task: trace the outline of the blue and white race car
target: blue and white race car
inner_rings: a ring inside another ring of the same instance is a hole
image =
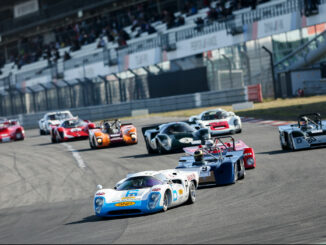
[[[196,196],[196,191],[199,180],[199,176],[197,171],[184,171],[173,169],[168,170],[154,171],[147,171],[131,174],[117,183],[114,189],[103,189],[101,185],[98,185],[98,190],[95,194],[94,199],[94,207],[95,215],[102,217],[112,217],[124,215],[133,215],[144,214],[162,211],[167,211],[168,208],[186,203],[191,204],[195,202]]]
[[[293,151],[302,149],[306,149],[320,147],[326,147],[326,121],[321,120],[321,115],[318,113],[311,113],[309,114],[305,114],[298,116],[298,124],[292,124],[281,126],[279,126],[280,143],[283,150],[288,150]]]
[[[232,139],[233,141],[232,148],[228,148],[227,146],[221,147],[218,145],[214,145],[214,150],[213,148],[209,150],[206,147],[198,148],[199,150],[193,152],[185,150],[188,155],[180,157],[178,167],[177,165],[176,169],[181,170],[187,170],[198,171],[199,175],[199,186],[210,185],[221,185],[234,184],[238,180],[245,178],[245,172],[244,155],[243,150],[235,150],[235,143],[233,137]],[[201,160],[199,161],[196,160],[196,152],[201,152]]]

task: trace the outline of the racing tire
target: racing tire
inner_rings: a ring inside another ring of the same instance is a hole
[[[238,164],[236,163],[234,163],[234,169],[233,180],[232,184],[233,182],[233,184],[236,183],[237,179],[238,181]]]
[[[241,128],[237,130],[236,133],[241,133],[242,131],[242,129]]]
[[[287,138],[288,151],[289,150],[290,151],[294,151],[295,149],[294,148],[292,138],[291,140],[289,135]]]
[[[240,180],[245,178],[245,174],[246,174],[245,170],[244,161],[242,158],[240,161],[240,170],[238,178]]]
[[[94,140],[89,139],[89,142],[91,149],[96,149],[96,147],[94,146],[92,141]]]
[[[159,155],[164,154],[168,152],[162,147],[162,145],[158,142],[160,141],[156,141],[157,145],[157,148],[158,154],[161,154]]]
[[[51,139],[51,143],[54,143],[52,144],[57,143],[56,138],[55,140],[52,136]]]
[[[168,196],[168,195],[166,191],[163,198],[163,207],[162,211],[165,212],[168,210],[169,197]]]
[[[280,135],[280,143],[282,150],[288,150],[288,146],[286,146],[283,144],[282,143],[281,133]]]
[[[40,135],[44,135],[44,131],[40,129]]]
[[[156,152],[150,147],[150,146],[148,142],[148,140],[149,139],[145,138],[146,150],[147,148],[148,154],[152,154]]]
[[[186,204],[191,204],[195,203],[196,197],[196,187],[193,181],[190,182],[189,191],[189,196],[187,201]]]

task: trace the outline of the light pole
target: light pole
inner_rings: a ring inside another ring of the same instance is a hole
[[[276,83],[274,71],[273,53],[273,52],[268,49],[264,46],[262,47],[270,56],[271,67],[272,75],[273,82],[274,94],[274,99],[278,98],[277,97],[276,88]]]

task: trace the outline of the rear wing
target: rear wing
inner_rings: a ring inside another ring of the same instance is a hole
[[[213,140],[215,144],[222,144],[225,148],[226,149],[233,147],[231,148],[233,149],[231,150],[236,151],[235,146],[235,141],[233,137],[231,136],[219,136],[217,137],[213,137],[212,140]],[[230,139],[232,142],[232,146],[226,142],[222,139]]]

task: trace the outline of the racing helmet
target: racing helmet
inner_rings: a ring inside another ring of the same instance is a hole
[[[214,144],[213,140],[206,140],[205,142],[205,146],[209,148],[212,148]]]
[[[110,123],[109,122],[105,122],[104,125],[104,129],[107,131],[109,131],[111,126],[110,127]]]
[[[304,116],[300,118],[299,122],[300,126],[302,126],[306,127],[308,124],[308,118],[305,116]]]
[[[203,161],[203,154],[202,150],[198,149],[200,150],[196,150],[194,153],[194,158],[196,162],[200,162]]]

